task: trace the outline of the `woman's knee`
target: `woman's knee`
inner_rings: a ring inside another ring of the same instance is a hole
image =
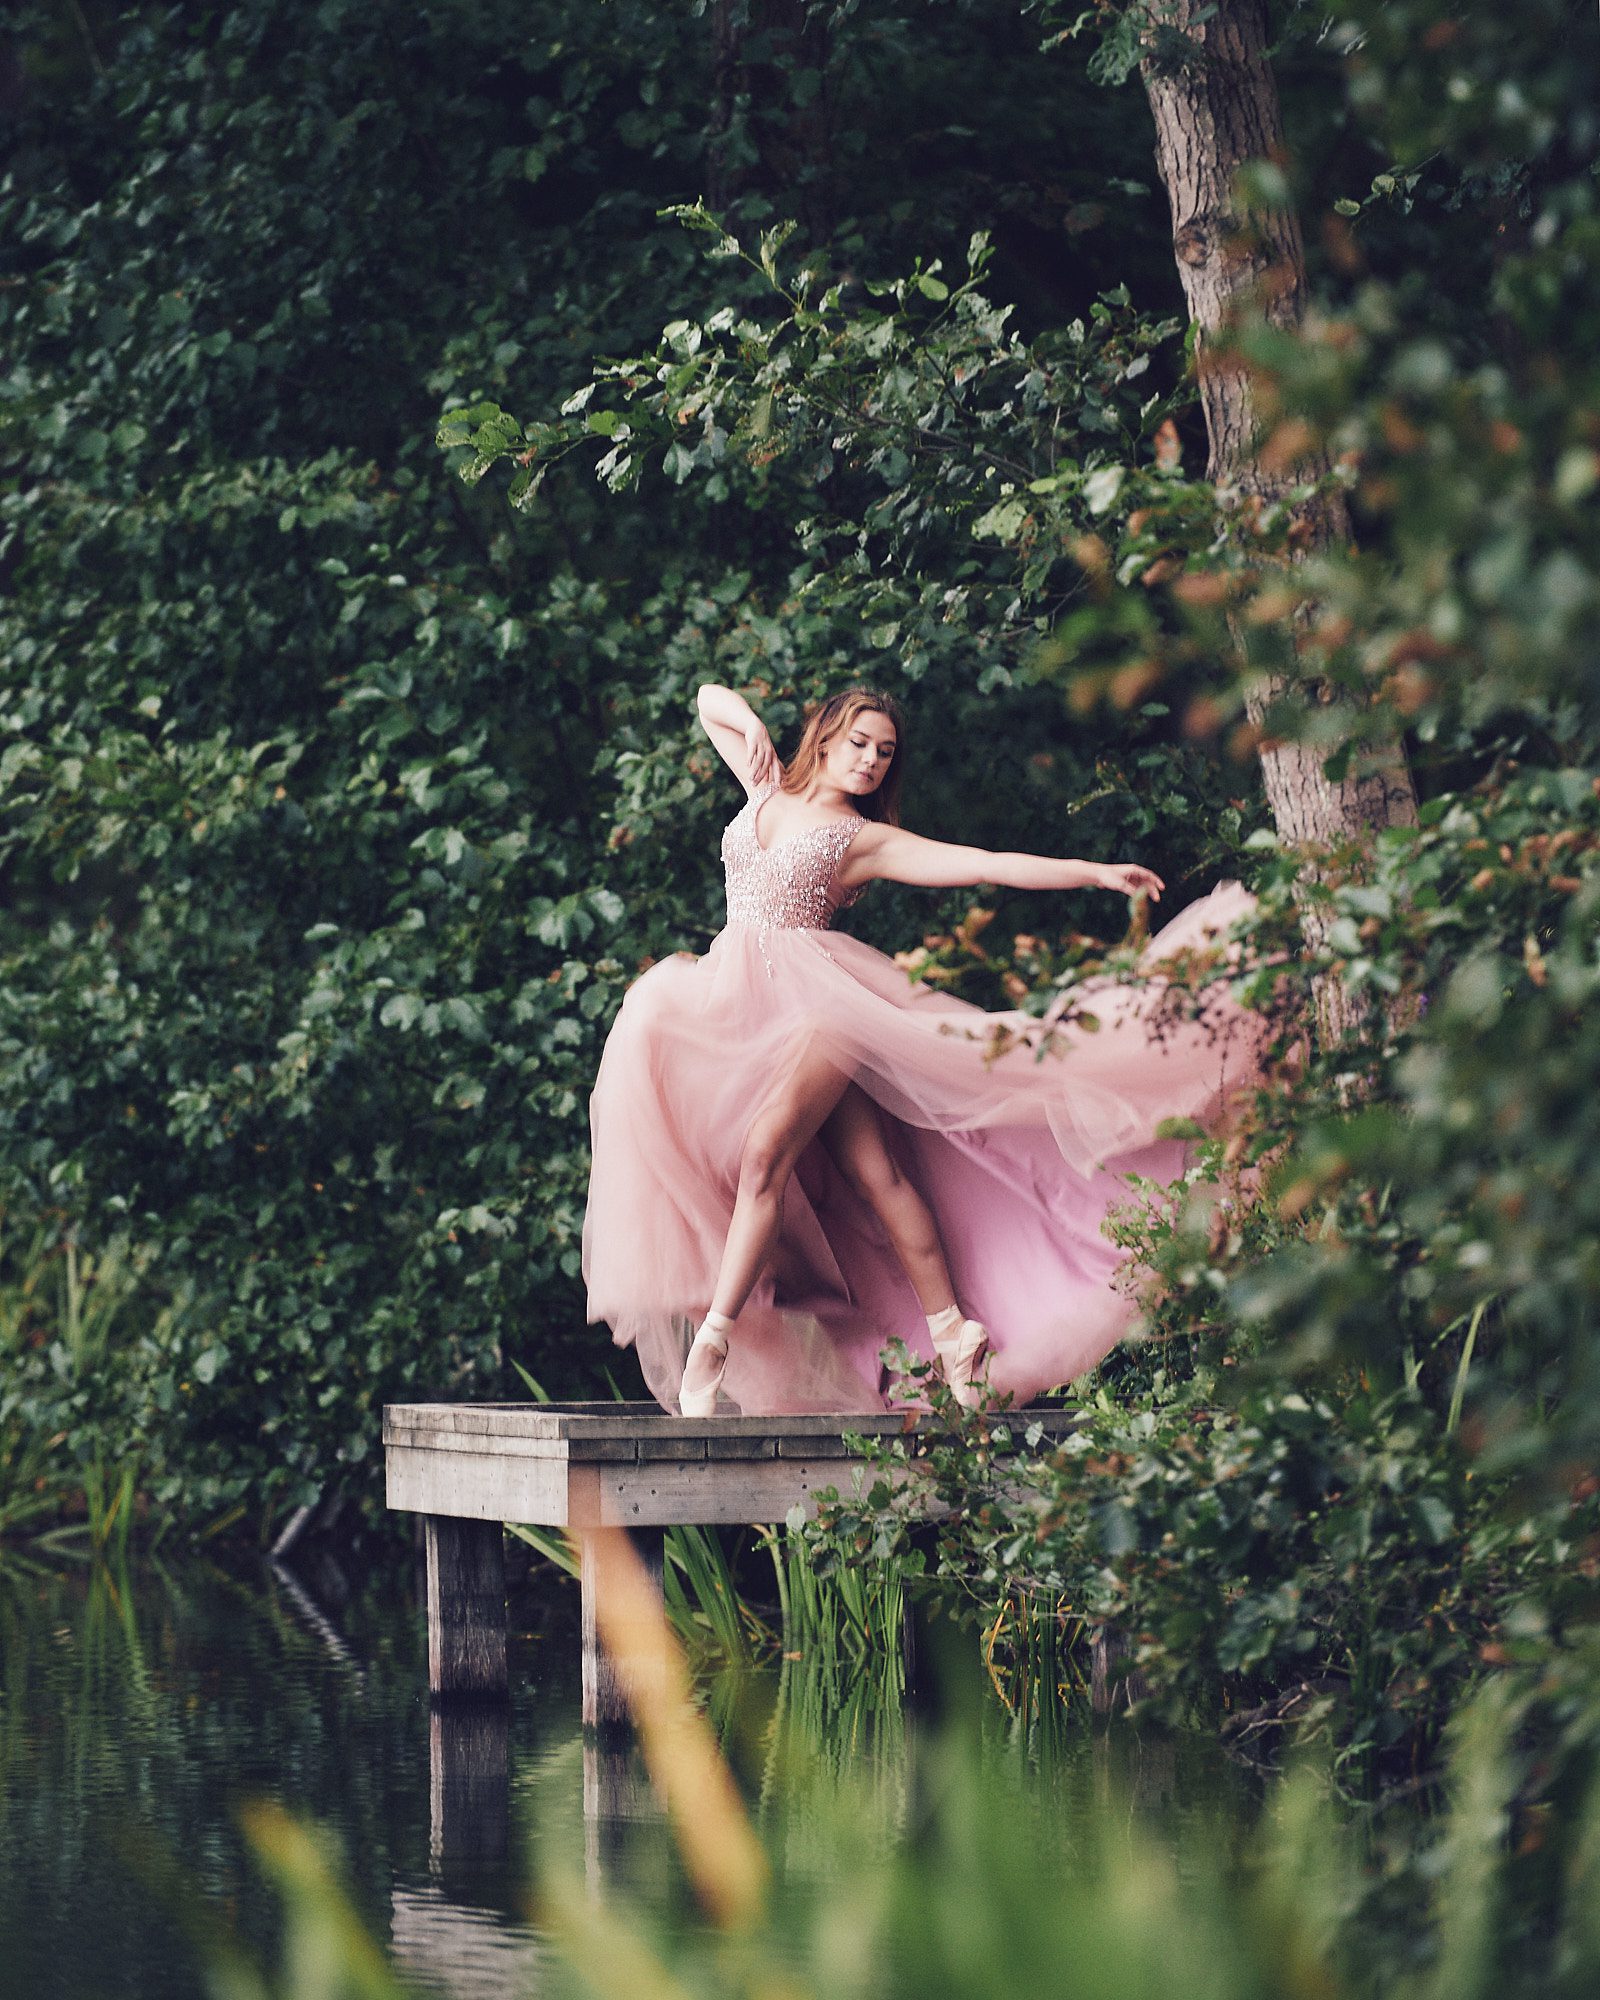
[[[850,1145],[838,1155],[837,1162],[853,1192],[861,1199],[874,1206],[897,1195],[905,1184],[897,1165],[885,1146],[881,1142]]]
[[[781,1191],[792,1169],[792,1142],[786,1128],[774,1121],[759,1120],[753,1125],[745,1140],[740,1159],[739,1184],[742,1192],[759,1195]]]

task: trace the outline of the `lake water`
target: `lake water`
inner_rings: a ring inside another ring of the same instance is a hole
[[[576,1588],[545,1570],[512,1591],[510,1711],[443,1721],[430,1715],[417,1572],[408,1560],[338,1566],[324,1556],[295,1573],[252,1562],[146,1561],[125,1573],[51,1567],[0,1556],[0,1994],[24,2000],[186,2000],[206,1994],[206,1928],[239,1941],[254,1962],[279,1970],[281,1912],[237,1817],[246,1801],[270,1799],[331,1832],[358,1912],[418,1989],[476,2000],[574,1990],[538,1918],[533,1881],[552,1869],[592,1900],[620,1891],[661,1923],[695,1923],[665,1819],[636,1758],[586,1746],[578,1721]],[[857,1837],[892,1847],[916,1816],[920,1724],[870,1697],[870,1674],[829,1688],[795,1663],[707,1682],[708,1702],[774,1865],[779,1896],[814,1890],[847,1863],[832,1832],[830,1798],[848,1785]],[[1047,1746],[1024,1744],[991,1701],[982,1754],[1049,1845],[1069,1856],[1075,1827],[1112,1797],[1130,1814],[1241,1824],[1253,1808],[1250,1783],[1202,1742],[1178,1743],[1071,1723]]]

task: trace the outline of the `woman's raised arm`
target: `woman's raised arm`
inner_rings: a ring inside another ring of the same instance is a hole
[[[1104,864],[1016,852],[1001,852],[931,840],[888,825],[869,823],[855,838],[840,869],[840,885],[849,890],[875,878],[928,887],[974,886],[984,883],[1019,889],[1053,890],[1091,888],[1111,890],[1130,896],[1143,893],[1158,901],[1165,884],[1155,872],[1137,863]]]
[[[700,722],[715,750],[749,792],[781,776],[782,767],[766,727],[741,695],[723,685],[706,683],[697,690],[697,706]]]

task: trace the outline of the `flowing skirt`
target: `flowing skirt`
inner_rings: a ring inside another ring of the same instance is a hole
[[[1157,969],[1141,984],[1089,981],[1073,995],[1099,1026],[1063,1024],[1043,1054],[1037,1019],[985,1011],[912,982],[891,959],[843,933],[728,927],[701,959],[685,954],[655,964],[629,990],[605,1047],[591,1103],[593,1162],[583,1244],[590,1320],[610,1322],[618,1344],[635,1344],[650,1393],[674,1408],[692,1329],[708,1307],[736,1196],[741,1153],[753,1117],[800,1057],[823,1053],[879,1105],[891,1152],[933,1212],[961,1306],[990,1329],[990,1387],[1023,1400],[1077,1376],[1102,1358],[1137,1318],[1137,1303],[1118,1275],[1127,1255],[1102,1232],[1108,1211],[1132,1200],[1129,1174],[1165,1183],[1183,1172],[1187,1146],[1154,1137],[1162,1120],[1192,1117],[1209,1127],[1257,1074],[1265,1027],[1215,985],[1199,1020],[1160,1009],[1165,985]],[[779,1246],[737,1324],[723,1392],[747,1414],[879,1410],[885,1405],[881,1350],[896,1338],[922,1358],[932,1357],[925,1316],[881,1225],[815,1140],[785,1193]],[[1211,941],[1250,906],[1247,892],[1229,884],[1186,910],[1149,942],[1145,964]],[[1022,1036],[996,1055],[996,1036]]]

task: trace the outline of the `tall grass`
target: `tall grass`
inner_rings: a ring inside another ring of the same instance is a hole
[[[1009,1587],[983,1628],[981,1645],[984,1667],[995,1696],[1011,1718],[1025,1729],[1058,1717],[1089,1694],[1089,1625],[1059,1594],[1014,1585]]]
[[[136,1508],[141,1467],[123,1431],[98,1419],[107,1405],[115,1403],[136,1344],[166,1345],[177,1309],[151,1301],[144,1284],[148,1257],[125,1237],[115,1237],[97,1251],[86,1248],[55,1219],[22,1231],[0,1213],[0,1536],[25,1532],[52,1544],[84,1541],[97,1553],[116,1556],[125,1551]]]
[[[778,1647],[779,1634],[741,1594],[734,1573],[735,1562],[715,1528],[677,1524],[664,1530],[662,1591],[667,1614],[677,1638],[697,1660],[745,1667]],[[573,1581],[580,1575],[580,1558],[576,1541],[559,1531],[506,1522],[506,1530]]]
[[[747,1667],[776,1655],[818,1663],[822,1685],[842,1688],[866,1675],[882,1700],[903,1693],[902,1649],[907,1608],[904,1566],[895,1560],[845,1567],[819,1575],[802,1528],[790,1524],[727,1534],[706,1526],[676,1525],[664,1530],[663,1597],[668,1619],[680,1643],[702,1664]],[[577,1544],[558,1531],[507,1522],[507,1531],[573,1580],[580,1574]],[[752,1578],[749,1557],[759,1550],[768,1556],[777,1599],[771,1616],[756,1596],[760,1571]]]

